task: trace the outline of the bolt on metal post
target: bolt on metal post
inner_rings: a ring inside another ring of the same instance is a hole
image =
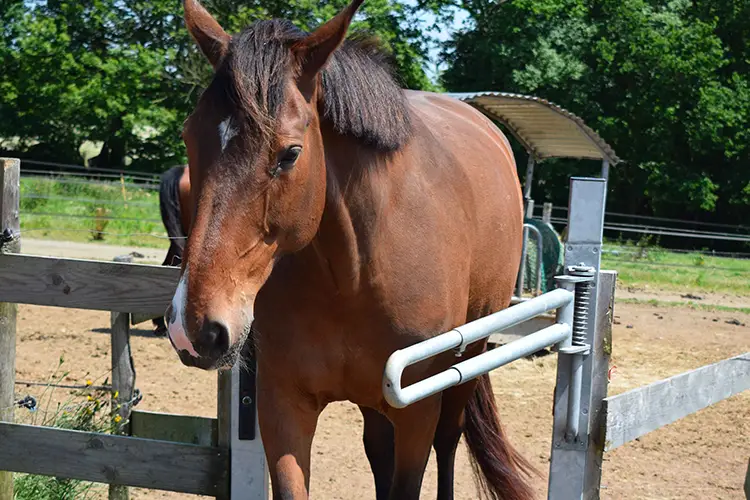
[[[591,295],[591,288],[595,272],[594,268],[582,264],[567,267],[567,274],[556,278],[559,285],[567,290],[574,291],[574,302],[558,310],[558,321],[571,325],[572,332],[569,339],[562,343],[558,352],[569,356],[570,365],[565,440],[572,443],[579,435],[579,420],[581,397],[583,358],[590,353],[590,347],[586,342],[586,337]]]

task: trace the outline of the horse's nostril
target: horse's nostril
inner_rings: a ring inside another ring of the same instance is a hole
[[[198,352],[203,356],[214,356],[221,355],[227,351],[229,347],[229,331],[224,323],[206,318],[203,324],[198,341],[194,343]]]

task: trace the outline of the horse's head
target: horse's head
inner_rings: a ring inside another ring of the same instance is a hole
[[[215,70],[213,78],[184,127],[183,135],[188,155],[194,217],[182,264],[182,276],[172,302],[166,313],[170,338],[184,364],[209,369],[230,364],[252,325],[254,299],[280,256],[300,249],[310,243],[317,231],[325,204],[326,175],[317,103],[322,68],[342,42],[352,18],[362,0],[357,0],[310,35],[283,21],[259,22],[232,38],[196,0],[184,0],[185,20],[190,33]]]

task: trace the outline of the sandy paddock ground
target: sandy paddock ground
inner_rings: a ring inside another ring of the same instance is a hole
[[[602,484],[602,499],[740,499],[750,452],[750,392],[745,392],[606,454]],[[611,395],[750,350],[750,317],[741,314],[618,303],[613,336]],[[109,313],[22,305],[19,309],[17,356],[17,379],[47,381],[62,354],[68,382],[79,382],[88,378],[106,377],[109,366]],[[518,361],[491,374],[504,425],[512,442],[542,471],[542,477],[532,479],[540,498],[545,498],[551,431],[551,412],[556,363],[555,355]],[[137,373],[137,386],[145,395],[138,409],[215,417],[216,375],[182,367],[167,340],[153,337],[148,322],[133,330],[132,344]],[[361,442],[362,419],[356,407],[346,402],[330,405],[322,414],[313,447],[311,497],[315,499],[374,499],[374,487]],[[464,500],[479,498],[462,443],[457,460],[456,499]],[[435,464],[431,456],[423,487],[422,499],[436,498]],[[189,495],[133,489],[134,499],[195,498]],[[18,396],[39,395],[41,388],[18,386]]]

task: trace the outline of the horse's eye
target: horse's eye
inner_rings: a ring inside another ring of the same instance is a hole
[[[288,170],[292,168],[299,157],[302,150],[302,146],[291,146],[282,153],[279,159],[278,166],[284,170]]]

